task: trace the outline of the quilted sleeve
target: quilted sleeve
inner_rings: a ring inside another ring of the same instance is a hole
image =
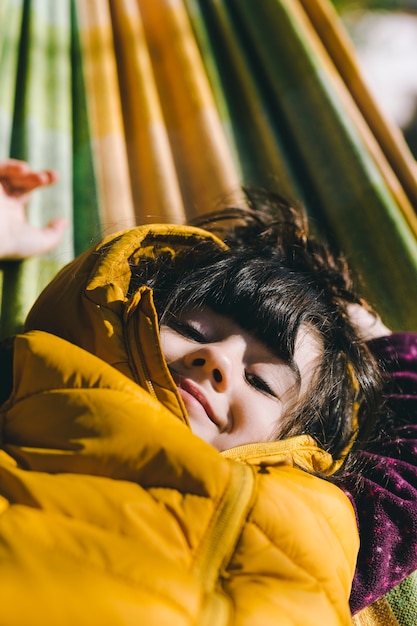
[[[264,626],[338,626],[352,624],[348,601],[354,571],[359,540],[354,513],[346,496],[335,486],[302,470],[289,466],[276,466],[258,472],[257,496],[223,580],[223,591],[231,598],[234,608],[234,626],[246,626],[257,624]]]

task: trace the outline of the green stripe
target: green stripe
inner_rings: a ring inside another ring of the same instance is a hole
[[[17,67],[15,104],[10,154],[14,157],[27,160],[34,169],[55,168],[60,172],[60,180],[58,184],[32,196],[28,212],[29,220],[36,225],[43,226],[53,217],[66,216],[70,225],[60,246],[48,254],[20,264],[9,264],[4,271],[2,318],[2,335],[21,324],[32,303],[44,286],[66,262],[73,258],[72,208],[72,109],[71,86],[71,22],[68,2],[49,0],[32,0],[25,2],[21,27],[21,40]]]
[[[417,572],[415,572],[392,590],[385,596],[395,617],[402,626],[415,626],[416,622],[417,608]]]
[[[232,129],[232,122],[230,109],[221,74],[222,70],[222,66],[218,64],[216,40],[216,31],[210,28],[210,6],[206,3],[201,4],[198,0],[184,0],[189,16],[204,65],[219,115],[229,144],[229,148],[236,167],[240,168],[239,156]]]
[[[81,50],[75,0],[71,4],[72,28],[72,65],[73,71],[72,80],[73,118],[73,189],[74,211],[73,217],[74,223],[74,248],[75,254],[79,254],[101,239],[101,229],[99,213],[99,204],[94,172],[91,135],[88,121],[85,83],[83,71]]]
[[[292,177],[285,161],[279,134],[275,133],[269,112],[256,79],[258,73],[253,52],[247,45],[247,39],[239,21],[226,3],[218,1],[209,3],[199,0],[187,0],[187,4],[199,5],[199,30],[196,25],[196,33],[205,31],[205,38],[198,36],[206,65],[206,69],[211,81],[218,106],[228,121],[228,137],[231,150],[239,167],[242,183],[250,186],[255,185],[279,191],[292,197],[297,195],[296,182]]]
[[[0,75],[1,79],[0,100],[0,159],[4,159],[8,157],[9,153],[13,119],[13,112],[15,95],[17,66],[23,8],[21,0],[2,0],[0,3]]]
[[[294,20],[291,11],[291,3],[277,0],[266,0],[255,4],[248,0],[233,0],[234,9],[243,22],[254,53],[259,61],[260,77],[268,85],[270,107],[274,111],[277,127],[285,130],[288,165],[302,186],[302,195],[313,218],[326,225],[330,235],[345,252],[351,263],[363,276],[367,296],[383,315],[388,324],[396,328],[417,329],[417,243],[372,159],[333,88],[332,84],[307,42],[301,25]]]

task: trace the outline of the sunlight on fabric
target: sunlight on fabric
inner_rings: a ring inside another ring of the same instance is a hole
[[[117,0],[2,0],[0,10],[0,156],[28,159],[33,167],[56,167],[61,175],[59,185],[35,195],[30,206],[30,218],[39,225],[58,215],[67,216],[71,225],[59,250],[21,264],[9,264],[3,271],[3,289],[2,334],[18,327],[38,292],[61,265],[106,234],[144,222],[180,222],[226,205],[242,204],[241,185],[264,187],[304,202],[315,229],[339,245],[364,281],[366,295],[394,328],[417,329],[417,239],[415,163],[395,127],[387,123],[361,77],[350,43],[328,0]]]
[[[9,153],[13,119],[14,96],[17,73],[18,53],[18,46],[21,32],[22,4],[23,0],[5,0],[0,5],[0,27],[1,31],[0,44],[0,72],[2,84],[2,88],[0,91],[0,158],[4,159],[8,157]]]
[[[180,0],[168,2],[149,2],[139,0],[147,40],[153,61],[155,78],[185,207],[188,217],[211,210],[224,195],[241,203],[240,184],[215,104],[202,60],[184,4]]]
[[[90,0],[86,2],[81,0],[76,3],[78,16],[83,68],[87,100],[88,114],[92,137],[92,146],[97,189],[103,229],[106,233],[133,226],[135,221],[129,174],[123,122],[122,108],[114,46],[112,20],[108,3],[101,0]]]
[[[177,174],[166,127],[164,123],[162,108],[156,84],[151,58],[146,39],[139,7],[135,0],[122,0],[112,5],[116,44],[119,54],[119,77],[121,85],[122,103],[126,126],[129,130],[126,143],[131,169],[130,173],[137,224],[155,221],[169,221],[182,223],[185,219],[184,210]]]
[[[9,19],[1,21],[3,32],[8,34],[3,42],[1,62],[2,83],[5,76],[6,91],[2,92],[1,112],[2,126],[0,136],[5,139],[1,148],[3,157],[10,155],[28,160],[34,168],[57,168],[60,173],[60,180],[56,187],[46,190],[42,198],[34,193],[29,212],[30,221],[38,225],[43,225],[56,215],[66,216],[72,224],[72,203],[71,86],[70,59],[71,37],[70,5],[66,3],[57,3],[52,0],[36,0],[23,4],[14,0],[7,7],[11,21],[11,31]],[[63,242],[58,249],[40,259],[32,259],[23,264],[10,264],[4,272],[3,281],[2,322],[6,332],[14,327],[16,320],[22,321],[29,304],[61,266],[73,257],[73,229],[69,227]]]

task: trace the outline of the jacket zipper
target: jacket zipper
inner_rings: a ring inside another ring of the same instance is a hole
[[[255,472],[251,466],[241,463],[231,462],[231,479],[216,513],[216,517],[211,530],[200,552],[194,565],[194,572],[201,581],[206,590],[205,603],[197,626],[222,626],[228,624],[230,620],[230,603],[220,588],[219,580],[232,555],[251,505],[255,481]]]
[[[153,385],[146,361],[141,349],[142,342],[141,344],[139,333],[139,325],[142,321],[138,318],[143,313],[137,308],[134,315],[131,308],[126,314],[125,324],[126,330],[126,347],[129,357],[129,361],[135,366],[135,377],[138,384],[146,389],[154,398],[158,400],[158,398]],[[133,351],[132,349],[132,345],[137,348]]]

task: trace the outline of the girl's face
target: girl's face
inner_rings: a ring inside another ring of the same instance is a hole
[[[295,409],[303,400],[323,355],[323,348],[317,333],[304,327],[297,334],[294,359],[295,369],[281,360],[273,352],[230,319],[207,309],[200,311],[191,310],[174,319],[170,326],[161,325],[162,349],[170,370],[187,410],[192,432],[221,451],[240,445],[274,439],[276,431],[287,414]]]

